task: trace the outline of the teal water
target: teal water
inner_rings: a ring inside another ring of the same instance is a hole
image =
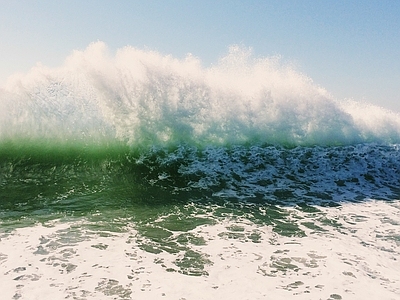
[[[154,210],[154,218],[161,212],[184,209],[189,203],[204,210],[208,205],[240,211],[251,211],[260,217],[260,222],[271,223],[268,216],[260,216],[258,211],[278,206],[339,205],[343,202],[358,202],[370,199],[389,200],[399,198],[400,159],[397,145],[390,146],[363,144],[353,146],[284,148],[279,146],[257,146],[207,147],[203,149],[186,146],[174,148],[155,148],[136,153],[123,146],[106,146],[88,149],[82,148],[68,149],[64,147],[40,148],[31,145],[29,149],[12,145],[3,148],[1,155],[1,194],[0,214],[3,220],[25,218],[56,218],[61,215],[96,216],[113,212],[138,220],[146,220]]]

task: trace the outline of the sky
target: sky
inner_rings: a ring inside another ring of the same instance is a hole
[[[293,63],[299,71],[307,75],[317,84],[323,87],[336,99],[352,99],[381,106],[400,113],[400,1],[395,0],[359,1],[337,0],[305,0],[297,1],[273,0],[245,1],[211,0],[182,1],[174,0],[145,1],[79,0],[18,0],[0,0],[0,86],[12,73],[27,72],[39,62],[50,67],[61,66],[66,57],[74,50],[84,50],[91,42],[102,41],[113,51],[128,45],[141,49],[150,49],[182,59],[189,52],[200,59],[205,67],[215,64],[228,50],[229,46],[236,44],[252,48],[255,56],[264,57],[280,55],[284,61]]]

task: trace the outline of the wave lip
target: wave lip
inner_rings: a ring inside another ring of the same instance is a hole
[[[181,60],[154,52],[127,47],[118,50],[115,55],[111,55],[103,42],[90,44],[84,51],[74,51],[60,68],[52,69],[38,65],[27,74],[13,76],[0,92],[0,140],[19,138],[46,139],[70,143],[85,141],[86,143],[121,142],[133,147],[174,146],[184,143],[192,145],[277,144],[289,146],[308,145],[344,145],[368,142],[400,143],[400,115],[371,106],[363,105],[354,101],[338,102],[325,90],[290,65],[283,63],[278,57],[264,58],[254,58],[250,50],[235,46],[230,47],[228,54],[215,65],[207,68],[202,66],[200,60],[190,55]]]

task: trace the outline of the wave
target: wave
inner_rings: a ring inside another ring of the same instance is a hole
[[[336,206],[346,202],[360,202],[372,199],[389,201],[399,199],[400,157],[399,145],[388,146],[373,144],[359,144],[354,146],[304,147],[287,148],[280,146],[241,146],[227,147],[215,146],[202,149],[194,147],[180,146],[173,150],[153,147],[149,150],[138,153],[105,150],[101,152],[84,153],[63,151],[56,154],[42,151],[32,154],[32,150],[25,156],[13,153],[6,158],[0,156],[0,218],[18,218],[32,215],[45,216],[58,215],[62,213],[83,215],[112,210],[123,210],[127,209],[142,210],[151,207],[160,209],[194,203],[207,206],[211,204],[245,207],[273,205],[287,206],[300,205],[317,205]]]
[[[104,42],[90,44],[84,51],[74,51],[60,68],[49,68],[38,64],[28,73],[11,77],[0,91],[0,143],[18,144],[22,141],[39,144],[66,145],[97,145],[100,149],[103,145],[120,144],[133,148],[156,146],[176,146],[182,144],[200,147],[211,146],[271,144],[287,146],[336,145],[346,145],[373,142],[387,144],[400,143],[400,119],[399,115],[381,108],[352,101],[337,101],[324,89],[289,64],[284,64],[279,57],[255,58],[249,49],[237,46],[230,47],[228,54],[215,65],[203,68],[200,60],[192,55],[179,59],[153,52],[126,47],[111,55]]]

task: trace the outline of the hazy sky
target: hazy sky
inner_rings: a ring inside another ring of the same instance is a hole
[[[53,67],[59,66],[74,49],[85,49],[92,41],[104,41],[112,51],[127,45],[143,49],[148,48],[180,58],[189,52],[200,58],[205,66],[215,63],[226,53],[230,45],[239,44],[252,48],[256,56],[266,57],[280,54],[284,61],[294,62],[299,70],[309,76],[318,84],[324,87],[337,99],[350,98],[375,104],[400,112],[400,0],[359,1],[337,0],[309,0],[287,1],[281,0],[239,1],[215,0],[177,1],[161,0],[157,1],[54,0],[49,1],[33,0],[22,1],[0,0],[0,83],[4,82],[8,76],[16,72],[26,72],[38,62]]]

